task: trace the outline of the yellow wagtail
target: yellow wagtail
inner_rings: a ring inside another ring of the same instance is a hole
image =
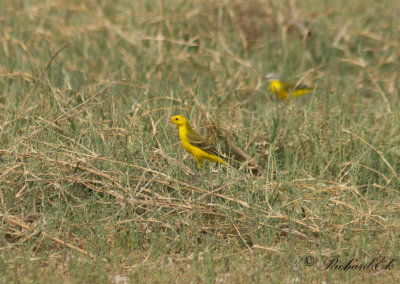
[[[273,73],[269,73],[264,77],[268,80],[269,84],[270,91],[275,94],[282,100],[290,99],[291,96],[295,97],[299,97],[304,95],[313,91],[313,88],[307,86],[294,84],[293,83],[285,82],[280,80],[277,74]]]
[[[210,161],[220,163],[226,166],[226,158],[219,154],[217,150],[208,143],[208,142],[192,129],[187,119],[179,114],[175,116],[171,117],[171,122],[175,124],[179,127],[179,134],[183,148],[192,155],[193,155],[197,162],[200,169],[202,169],[202,164],[204,158]]]

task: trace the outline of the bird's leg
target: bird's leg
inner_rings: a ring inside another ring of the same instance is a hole
[[[198,165],[199,169],[202,169],[202,162],[201,158],[199,158],[195,157]]]
[[[199,175],[200,171],[202,168],[202,161],[201,159],[196,157],[196,160],[199,168],[197,170],[196,168],[196,173],[193,177],[192,175],[192,182],[195,182],[197,179]]]

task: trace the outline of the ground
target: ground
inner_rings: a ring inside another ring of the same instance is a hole
[[[292,283],[399,282],[400,172],[399,20],[400,4],[396,1],[279,1],[243,0],[55,1],[6,1],[0,14],[0,283],[162,283],[169,281],[184,283]],[[198,171],[196,161],[181,147],[177,127],[168,121],[176,114],[187,116],[193,128],[231,158],[231,168],[205,161],[203,169]],[[286,80],[315,87],[313,92],[285,103],[270,92],[264,76],[273,71]]]

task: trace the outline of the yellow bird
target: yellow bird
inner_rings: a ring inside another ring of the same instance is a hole
[[[204,139],[197,133],[192,129],[187,119],[179,114],[175,116],[171,117],[171,122],[179,126],[179,134],[183,148],[192,155],[193,155],[197,162],[200,169],[202,169],[202,164],[204,158],[210,161],[220,163],[226,166],[225,158],[217,152],[217,150],[213,147]]]
[[[304,95],[313,91],[313,88],[303,85],[297,85],[292,83],[281,81],[277,75],[277,74],[273,73],[269,73],[264,77],[268,80],[269,84],[270,91],[278,96],[281,100],[286,100],[289,95],[289,100],[291,96],[295,97],[299,97]]]

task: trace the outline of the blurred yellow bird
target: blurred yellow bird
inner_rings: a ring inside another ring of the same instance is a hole
[[[217,152],[217,150],[213,147],[204,139],[197,133],[192,129],[187,119],[179,114],[175,116],[171,117],[171,122],[175,124],[179,127],[179,134],[183,148],[192,155],[193,155],[197,162],[200,169],[202,169],[202,164],[204,158],[210,161],[220,163],[226,166],[225,158]]]
[[[291,96],[295,97],[299,97],[304,95],[313,91],[313,88],[307,86],[301,85],[297,85],[292,83],[281,81],[280,80],[277,74],[273,73],[269,73],[264,77],[268,80],[269,84],[270,91],[278,96],[281,100],[285,100],[289,97],[290,98]]]

